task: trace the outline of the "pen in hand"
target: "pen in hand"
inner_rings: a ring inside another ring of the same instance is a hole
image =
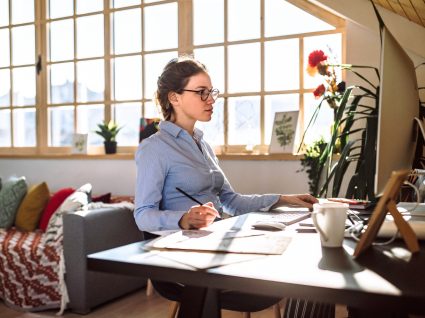
[[[180,188],[178,187],[176,187],[177,192],[178,191],[193,201],[197,203],[201,206],[203,206],[203,203],[198,200],[187,193]],[[221,217],[219,214],[215,217],[220,218],[221,218]]]
[[[176,187],[176,190],[180,192],[187,197],[193,201],[197,203],[201,206],[204,204],[202,203],[198,200],[187,193],[178,187]]]

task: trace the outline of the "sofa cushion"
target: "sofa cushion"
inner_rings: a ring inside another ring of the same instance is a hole
[[[46,183],[44,182],[30,188],[28,192],[22,201],[17,212],[15,221],[15,225],[19,230],[26,231],[34,231],[37,227],[42,213],[50,197],[49,189]]]
[[[10,228],[14,223],[16,214],[19,206],[22,200],[27,192],[27,184],[25,178],[21,177],[22,178],[12,178],[5,182],[0,192],[0,228]]]
[[[56,192],[50,199],[45,207],[40,220],[39,227],[41,230],[45,231],[47,228],[50,219],[53,214],[65,200],[68,197],[73,193],[75,192],[75,189],[71,188],[63,188]]]
[[[50,219],[43,239],[45,244],[49,244],[57,242],[62,240],[63,228],[62,215],[68,213],[72,213],[81,210],[88,205],[91,201],[91,194],[92,188],[91,184],[88,183],[82,186],[69,196],[65,200],[55,212]]]
[[[95,196],[92,197],[92,202],[96,202],[111,203],[111,192],[101,195]]]

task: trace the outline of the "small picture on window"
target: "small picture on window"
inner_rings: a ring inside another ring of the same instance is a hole
[[[87,154],[87,142],[88,134],[73,134],[72,143],[71,153],[74,154]]]
[[[271,140],[269,148],[269,153],[295,153],[297,150],[297,143],[298,137],[297,128],[299,113],[299,111],[288,111],[286,112],[276,112],[275,117],[273,123],[273,127]]]

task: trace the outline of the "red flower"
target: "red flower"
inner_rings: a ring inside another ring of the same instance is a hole
[[[322,84],[320,85],[314,90],[313,95],[314,93],[315,98],[319,98],[320,97],[325,93],[326,89],[324,85]]]
[[[325,61],[328,57],[326,56],[322,50],[316,50],[309,54],[308,61],[310,67],[316,67],[321,61]]]

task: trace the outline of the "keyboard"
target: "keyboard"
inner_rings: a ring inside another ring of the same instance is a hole
[[[309,211],[294,211],[288,212],[290,211],[287,212],[277,213],[270,216],[270,220],[273,221],[285,224],[286,225],[290,225],[299,222],[308,218],[312,215]]]

